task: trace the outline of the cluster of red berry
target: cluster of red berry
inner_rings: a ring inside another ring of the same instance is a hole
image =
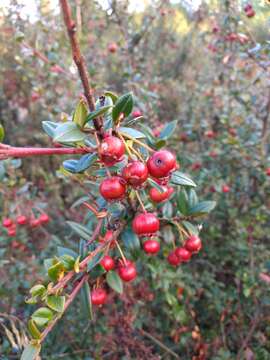
[[[256,13],[251,4],[247,4],[244,8],[244,11],[247,17],[249,18],[254,17]]]
[[[49,216],[45,213],[42,213],[38,218],[34,218],[34,217],[29,218],[24,215],[21,215],[17,216],[15,220],[8,218],[3,219],[2,226],[7,229],[8,235],[8,236],[12,237],[16,236],[16,233],[17,225],[29,225],[30,228],[35,228],[40,226],[41,225],[48,223],[50,220]]]

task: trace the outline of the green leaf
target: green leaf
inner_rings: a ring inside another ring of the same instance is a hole
[[[196,193],[194,189],[192,188],[190,188],[188,192],[188,203],[189,207],[191,207],[195,206],[198,202],[198,198]]]
[[[34,344],[36,345],[30,344],[28,344],[24,349],[22,354],[20,360],[36,360],[37,357],[40,352],[41,348],[41,345],[39,344]]]
[[[63,265],[60,261],[50,267],[48,270],[48,275],[51,280],[55,282],[56,281],[57,281],[60,275],[64,272],[64,267]]]
[[[101,251],[98,253],[88,262],[87,269],[88,272],[92,270],[96,265],[98,265],[104,256],[104,251]]]
[[[165,218],[171,218],[173,213],[173,207],[171,202],[170,201],[166,201],[168,202],[165,202],[162,208],[162,213]]]
[[[110,105],[106,105],[108,106],[104,106],[90,113],[87,117],[86,122],[88,122],[104,114],[113,107]]]
[[[131,227],[126,227],[124,231],[121,234],[121,240],[123,241],[126,248],[132,251],[134,251],[140,248],[140,242],[138,236],[132,231]]]
[[[72,229],[72,230],[85,240],[89,240],[92,234],[91,233],[88,228],[82,225],[72,221],[67,221],[67,223]]]
[[[190,234],[193,234],[198,235],[199,233],[198,228],[191,223],[187,221],[182,221],[183,226],[185,227]]]
[[[65,160],[62,165],[63,165],[64,169],[72,173],[76,173],[77,172],[76,170],[78,162],[78,160],[70,159],[69,160]]]
[[[118,98],[118,96],[112,92],[108,91],[107,91],[103,94],[106,96],[111,98],[113,103],[114,104],[115,104]]]
[[[72,270],[74,266],[75,261],[74,257],[71,256],[67,254],[65,254],[60,257],[60,261],[63,266],[65,270]]]
[[[82,299],[83,308],[85,311],[87,317],[88,315],[91,321],[93,318],[93,312],[92,308],[91,295],[90,288],[88,282],[85,282],[81,290],[82,295],[81,299]]]
[[[0,144],[4,139],[5,133],[4,128],[0,123]]]
[[[158,191],[163,192],[164,190],[164,188],[152,179],[150,178],[147,179],[147,180],[151,186],[157,189]]]
[[[43,129],[47,134],[48,135],[53,138],[54,137],[54,133],[55,129],[59,126],[59,124],[54,122],[48,121],[43,121],[42,124]]]
[[[35,297],[36,296],[42,296],[46,291],[46,289],[44,285],[38,284],[34,286],[30,289],[29,293],[30,291],[31,296]]]
[[[94,154],[87,154],[82,156],[77,163],[76,168],[76,172],[81,173],[79,172],[83,172],[89,168],[98,158],[97,154],[93,153]]]
[[[65,122],[65,123],[58,125],[56,129],[54,131],[54,135],[53,139],[55,142],[66,143],[70,143],[83,141],[85,139],[86,135],[79,129],[78,125],[73,122]]]
[[[65,301],[65,296],[61,296],[51,295],[47,297],[47,299],[46,303],[48,307],[57,312],[63,313],[62,312],[64,311]]]
[[[188,209],[189,211],[188,202],[188,197],[187,193],[184,188],[183,190],[180,191],[178,196],[177,201],[178,208],[182,215],[188,215]]]
[[[83,128],[87,120],[88,109],[86,104],[84,100],[81,99],[77,105],[74,112],[72,121],[77,124],[80,128]]]
[[[109,271],[106,276],[106,281],[109,286],[115,291],[121,294],[123,293],[123,284],[121,279],[118,274],[114,271]]]
[[[112,116],[115,123],[118,120],[119,116],[119,115],[123,113],[126,118],[132,111],[133,107],[134,100],[133,102],[133,95],[130,91],[130,93],[125,94],[118,98],[116,101],[112,111]]]
[[[53,313],[49,308],[45,307],[41,307],[34,312],[31,317],[37,325],[41,327],[45,325],[50,321],[51,321],[53,317]]]
[[[58,256],[68,255],[74,258],[74,259],[79,255],[76,252],[71,249],[64,247],[58,246],[57,249]]]
[[[41,334],[34,321],[30,319],[27,324],[27,327],[32,337],[32,338],[36,339],[40,339],[41,338]]]
[[[159,136],[159,138],[163,140],[167,140],[174,132],[176,128],[177,124],[177,120],[170,122],[166,125],[164,127],[161,132]]]
[[[127,137],[130,138],[144,138],[147,136],[141,132],[132,128],[124,127],[119,127],[118,130],[122,135]]]
[[[214,201],[202,201],[204,202],[200,202],[191,208],[189,212],[189,215],[194,216],[201,216],[206,214],[210,212],[215,208],[216,204],[216,202]]]
[[[176,171],[172,174],[171,178],[171,182],[176,185],[188,186],[195,187],[196,187],[196,184],[185,174],[179,171]]]

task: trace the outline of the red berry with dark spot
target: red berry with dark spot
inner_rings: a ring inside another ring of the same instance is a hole
[[[122,173],[123,178],[127,181],[126,182],[132,186],[136,187],[142,185],[147,179],[148,175],[148,171],[147,167],[143,162],[139,161],[133,161],[126,165],[123,170]]]
[[[177,266],[180,265],[181,262],[179,258],[176,254],[175,251],[171,251],[173,252],[170,252],[167,258],[168,263],[173,266]]]
[[[134,263],[130,261],[126,261],[126,263],[121,264],[119,268],[118,269],[118,273],[121,279],[126,282],[129,282],[135,279],[137,275],[137,273],[136,268]]]
[[[23,215],[21,215],[17,217],[16,220],[17,224],[21,225],[25,225],[27,222],[27,217]]]
[[[13,223],[12,219],[8,218],[4,218],[2,223],[3,227],[8,228],[10,228],[13,224]]]
[[[49,216],[45,213],[44,213],[40,215],[39,219],[40,223],[44,224],[49,222],[50,220]]]
[[[160,248],[160,243],[158,241],[149,239],[150,240],[146,240],[143,244],[143,248],[145,252],[145,253],[150,254],[157,254],[159,252]]]
[[[202,246],[202,243],[200,239],[197,235],[191,235],[186,241],[184,245],[185,249],[192,253],[196,253],[199,252]]]
[[[156,203],[159,203],[164,201],[168,199],[173,192],[174,190],[172,187],[164,186],[162,188],[163,191],[160,191],[156,188],[151,188],[149,192],[149,196],[152,201]]]
[[[186,248],[182,247],[178,247],[180,248],[176,248],[175,252],[178,257],[179,258],[181,262],[188,262],[190,260],[191,256],[192,255],[190,251],[189,252]]]
[[[107,293],[104,289],[100,288],[96,289],[94,289],[91,294],[91,300],[92,304],[97,305],[102,305],[106,302],[107,298]]]
[[[100,190],[100,193],[106,200],[111,201],[121,200],[124,196],[126,191],[126,184],[125,180],[121,177],[117,176],[114,176],[109,178],[105,179],[101,182],[99,190]]]
[[[148,170],[151,176],[158,179],[161,178],[167,177],[171,174],[170,173],[174,171],[176,167],[176,159],[174,154],[167,150],[159,150],[161,151],[154,152],[154,154],[148,159],[147,164]]]
[[[103,139],[103,140],[100,145],[99,152],[100,158],[103,163],[108,166],[111,166],[122,160],[123,156],[125,152],[125,148],[124,144],[122,140],[115,136],[108,136]]]
[[[223,193],[227,193],[230,192],[230,187],[227,185],[223,185],[222,187],[222,191]]]
[[[141,213],[143,214],[138,214],[134,219],[132,223],[132,227],[135,234],[142,236],[147,236],[151,235],[155,233],[159,230],[160,222],[159,224],[159,219],[152,213]]]
[[[107,255],[105,256],[104,256],[100,263],[102,267],[103,267],[105,271],[109,271],[113,269],[114,269],[115,265],[115,264],[114,260],[109,256]]]

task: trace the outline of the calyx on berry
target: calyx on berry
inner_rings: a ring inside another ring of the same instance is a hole
[[[111,166],[122,160],[123,156],[125,152],[125,146],[122,140],[115,136],[113,136],[107,135],[102,141],[100,145],[99,151],[99,155],[101,160],[105,165],[110,166]]]
[[[174,154],[167,150],[159,150],[161,151],[157,151],[152,155],[151,155],[147,162],[147,164],[148,170],[151,176],[158,179],[161,178],[168,177],[176,168],[176,159]]]
[[[118,273],[121,279],[126,282],[129,282],[135,279],[137,275],[136,267],[134,263],[128,260],[124,263],[125,262],[121,263],[118,269]]]
[[[149,196],[152,201],[156,203],[159,203],[164,201],[168,199],[173,192],[174,191],[172,187],[164,186],[162,186],[162,191],[160,191],[156,188],[151,188],[149,192]]]
[[[152,213],[143,213],[136,215],[137,216],[133,219],[132,226],[134,233],[141,236],[147,236],[151,235],[155,233],[159,230],[160,224],[159,219]]]
[[[121,200],[124,196],[126,191],[126,184],[125,180],[121,177],[117,176],[113,176],[105,179],[101,182],[100,187],[100,193],[106,200],[111,201]]]
[[[143,248],[145,252],[145,253],[150,254],[157,254],[159,252],[160,248],[160,243],[156,240],[148,239],[150,240],[146,240],[143,244]]]
[[[100,288],[96,289],[94,289],[91,294],[91,300],[92,304],[97,305],[103,305],[106,301],[107,297],[107,293],[104,289]]]
[[[147,167],[143,162],[139,161],[133,161],[129,163],[123,168],[122,175],[123,177],[129,185],[136,187],[137,187],[143,184],[147,179],[148,175],[148,171]]]
[[[109,256],[107,255],[105,255],[101,261],[100,263],[102,267],[103,267],[105,271],[110,271],[110,270],[114,269],[115,265],[115,263],[113,259]]]
[[[192,253],[196,253],[199,252],[202,246],[202,243],[200,239],[197,235],[191,235],[185,242],[184,246],[186,250],[187,250]]]

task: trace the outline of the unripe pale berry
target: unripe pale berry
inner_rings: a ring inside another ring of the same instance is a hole
[[[174,154],[167,150],[159,150],[161,151],[154,152],[150,157],[147,162],[147,164],[148,170],[150,175],[157,179],[167,177],[171,174],[170,173],[174,171],[176,167],[176,159]]]
[[[110,166],[111,166],[122,160],[123,156],[125,152],[125,148],[124,144],[122,140],[115,136],[106,136],[102,141],[100,145],[99,151],[99,155],[101,160],[105,165]]]
[[[143,214],[139,214],[133,219],[132,226],[134,233],[141,236],[147,236],[151,235],[155,233],[159,230],[160,222],[159,224],[159,219],[152,213],[141,213]]]
[[[157,240],[153,240],[149,239],[150,240],[146,240],[143,244],[143,248],[145,252],[145,253],[150,254],[157,254],[159,252],[160,248],[160,244]]]
[[[114,177],[107,178],[102,181],[99,188],[100,192],[100,193],[104,198],[105,199],[109,201],[115,201],[120,200],[124,197],[126,190],[126,184],[125,180],[121,177],[117,176],[112,176]]]
[[[139,161],[134,161],[129,163],[124,167],[124,168],[122,172],[123,177],[129,185],[136,187],[137,187],[143,184],[147,179],[148,175],[148,171],[147,167],[143,162]]]

